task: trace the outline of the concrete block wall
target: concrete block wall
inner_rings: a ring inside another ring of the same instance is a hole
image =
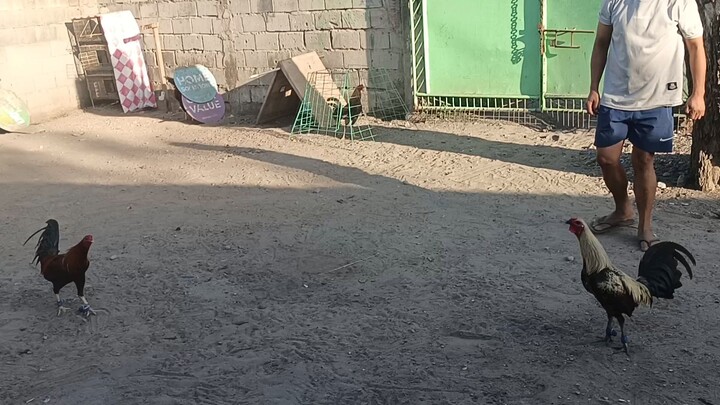
[[[131,10],[141,25],[159,21],[164,60],[168,76],[179,66],[200,63],[212,71],[223,90],[229,91],[229,100],[236,113],[255,111],[263,101],[269,78],[260,79],[238,88],[255,74],[275,68],[278,61],[313,50],[317,50],[328,68],[353,68],[366,70],[370,66],[390,69],[394,80],[402,93],[411,84],[404,72],[405,67],[406,31],[401,18],[401,0],[217,0],[213,1],[161,0],[99,0],[103,11]],[[152,80],[158,84],[160,80],[154,54],[155,46],[151,32],[144,34],[144,46]]]
[[[85,84],[79,80],[66,24],[75,18],[97,15],[98,9],[97,0],[56,0],[38,1],[16,0],[0,0],[0,87],[11,90],[27,103],[33,122],[39,122],[80,107],[82,101],[89,96]]]

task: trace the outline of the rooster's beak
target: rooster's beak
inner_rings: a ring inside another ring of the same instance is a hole
[[[566,224],[570,225],[572,220],[573,219],[568,219],[570,220],[565,221],[565,225]]]

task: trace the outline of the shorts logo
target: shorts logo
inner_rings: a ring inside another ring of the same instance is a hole
[[[671,140],[675,137],[670,137],[668,138],[660,138],[659,141],[662,142],[666,142]]]
[[[667,89],[670,90],[677,90],[678,87],[677,82],[669,82],[671,83],[667,83]]]

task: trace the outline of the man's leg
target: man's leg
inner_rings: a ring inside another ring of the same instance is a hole
[[[654,154],[672,152],[674,131],[674,122],[671,107],[662,107],[634,113],[632,122],[628,134],[629,140],[633,143],[632,162],[635,173],[634,184],[635,197],[639,213],[638,236],[640,243],[640,249],[644,251],[657,242],[653,232],[652,217],[657,186],[657,179],[654,164]]]
[[[632,163],[634,170],[634,186],[635,198],[639,214],[638,233],[638,238],[641,242],[641,250],[645,251],[656,239],[653,233],[652,224],[652,214],[654,206],[657,184],[657,180],[654,165],[654,154],[645,151],[639,148],[634,146],[632,153]]]
[[[634,216],[633,208],[628,193],[628,183],[626,171],[622,165],[620,160],[622,153],[624,141],[611,146],[602,148],[597,148],[597,161],[601,168],[605,183],[612,195],[615,203],[615,210],[610,214],[601,219],[603,224],[614,225],[632,220]],[[599,229],[603,229],[601,225]]]
[[[628,122],[631,117],[632,113],[601,106],[598,115],[598,122],[595,137],[595,145],[597,149],[597,161],[601,168],[605,183],[612,195],[615,203],[615,209],[611,214],[595,219],[591,224],[592,230],[597,233],[602,233],[616,226],[632,224],[634,215],[633,208],[627,192],[628,182],[625,170],[621,163],[621,158],[624,142],[628,133]]]

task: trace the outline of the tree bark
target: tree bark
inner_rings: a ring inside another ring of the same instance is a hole
[[[695,177],[695,183],[702,191],[711,191],[720,189],[720,2],[713,0],[697,0],[704,27],[704,39],[707,55],[706,104],[706,114],[704,118],[693,123],[692,135],[691,172]]]

